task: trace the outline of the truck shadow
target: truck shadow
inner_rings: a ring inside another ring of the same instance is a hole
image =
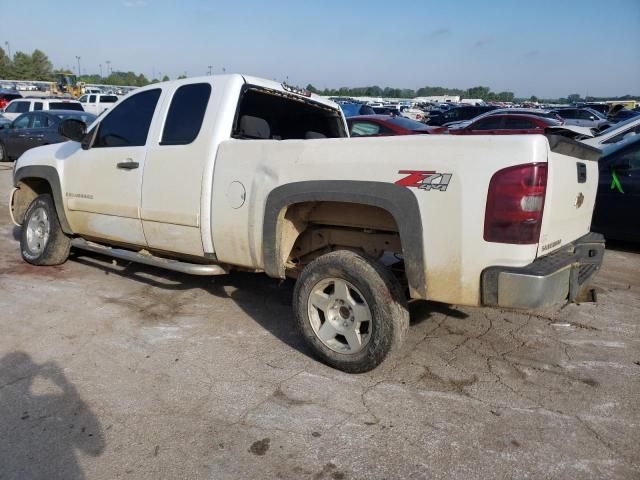
[[[108,275],[115,275],[136,281],[151,287],[163,290],[180,292],[200,289],[218,298],[231,300],[264,329],[290,347],[310,357],[314,357],[296,330],[292,304],[294,281],[272,279],[263,274],[233,272],[227,275],[211,277],[200,277],[161,269],[135,263],[118,262],[113,265],[112,258],[89,252],[74,250],[71,259],[77,263],[99,269]],[[430,321],[437,313],[460,319],[466,318],[467,314],[455,309],[449,305],[423,301],[412,301],[409,305],[411,327]]]
[[[86,478],[76,458],[76,449],[92,456],[100,456],[105,448],[105,440],[100,423],[97,417],[80,397],[74,385],[68,380],[59,366],[53,362],[36,364],[27,353],[16,351],[7,354],[0,358],[0,432],[2,432],[0,444],[0,478],[40,479],[49,478],[61,478],[77,480]]]

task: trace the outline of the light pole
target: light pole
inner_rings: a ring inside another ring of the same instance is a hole
[[[80,56],[76,56],[76,57],[78,64],[78,79],[79,79],[81,74],[80,69],[80,61],[81,57]]]
[[[110,67],[111,62],[112,61],[108,60],[104,62],[107,64],[107,72],[106,72],[108,76],[112,73],[112,71]]]
[[[6,41],[4,42],[7,47],[9,60],[11,60],[11,52],[10,45],[9,41]]]
[[[103,77],[102,70],[102,64],[99,64],[100,74],[100,76],[101,82]]]
[[[210,64],[208,67],[208,75],[211,76],[212,74],[212,67]]]

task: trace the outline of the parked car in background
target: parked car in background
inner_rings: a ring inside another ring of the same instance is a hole
[[[498,107],[492,106],[463,106],[461,107],[455,107],[443,112],[434,112],[430,113],[426,123],[430,125],[442,126],[446,123],[468,120],[472,119],[482,114],[496,109]]]
[[[442,127],[428,126],[423,123],[400,116],[376,115],[366,115],[346,118],[349,129],[350,137],[377,136],[409,135],[422,134],[436,134],[443,133],[447,130]]]
[[[525,134],[544,134],[546,128],[560,126],[561,122],[555,119],[523,114],[499,114],[489,116],[473,122],[466,127],[448,131],[450,134],[459,135],[502,135]]]
[[[58,133],[58,127],[63,120],[70,119],[80,120],[88,127],[97,117],[91,113],[81,112],[73,110],[50,110],[48,111],[30,112],[21,115],[8,125],[0,125],[0,161],[10,161],[18,158],[21,154],[30,149],[38,146],[59,143],[68,141]]]
[[[91,113],[95,115],[100,115],[105,110],[110,107],[119,100],[118,96],[105,94],[86,94],[77,99],[82,105],[84,111]]]
[[[640,111],[637,111],[625,109],[620,109],[614,114],[608,117],[609,121],[613,123],[618,123],[624,121],[640,116]]]
[[[31,111],[56,110],[65,110],[84,111],[82,105],[76,99],[60,98],[56,97],[52,98],[28,97],[19,99],[13,100],[8,104],[3,113],[3,116],[11,120],[15,119],[20,115]]]
[[[605,146],[602,157],[599,161],[599,184],[592,224],[592,230],[604,234],[607,239],[614,239],[632,241],[640,241],[640,135],[637,135],[618,143]]]
[[[591,138],[581,140],[587,144],[598,148],[602,148],[605,145],[618,143],[632,136],[640,134],[640,115],[627,120],[613,125],[607,129],[601,131]]]
[[[428,115],[425,111],[418,108],[401,108],[400,116],[413,120],[421,122],[425,121]]]
[[[609,127],[611,123],[604,115],[597,111],[589,108],[562,108],[551,111],[564,119],[566,125],[573,125],[597,129],[598,131]]]
[[[372,115],[375,113],[371,107],[362,103],[339,103],[341,110],[345,117],[352,117],[356,115]]]
[[[509,114],[520,114],[533,115],[541,117],[554,119],[564,123],[564,120],[558,115],[548,110],[524,108],[501,108],[484,113],[472,119],[463,121],[445,123],[443,126],[447,127],[449,130],[466,127],[471,123],[491,115],[508,113]]]
[[[15,99],[22,98],[22,96],[17,90],[0,89],[0,111],[4,110],[8,104],[10,102]]]

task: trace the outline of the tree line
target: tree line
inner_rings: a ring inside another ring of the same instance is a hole
[[[449,95],[488,101],[500,101],[504,102],[525,101],[552,103],[569,103],[585,101],[626,100],[637,98],[630,95],[602,98],[590,96],[584,98],[577,94],[571,94],[566,97],[554,99],[540,99],[534,95],[528,98],[516,98],[512,91],[493,92],[488,86],[476,86],[468,89],[450,88],[435,86],[427,86],[417,89],[398,88],[373,86],[349,88],[345,87],[334,89],[327,88],[320,90],[309,84],[306,88],[311,92],[326,96],[355,97],[371,97],[404,98],[409,99],[420,97]],[[58,73],[73,73],[59,69],[54,69],[53,65],[45,53],[37,48],[30,54],[18,51],[10,59],[4,50],[0,47],[0,79],[54,81]],[[168,81],[169,77],[165,74],[162,79],[149,79],[143,74],[137,74],[131,71],[115,71],[106,76],[102,76],[97,74],[81,75],[78,80],[91,84],[142,86],[161,81]],[[178,79],[187,77],[180,75]]]

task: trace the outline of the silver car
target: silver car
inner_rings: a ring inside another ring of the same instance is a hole
[[[563,108],[552,111],[564,119],[566,125],[572,125],[593,128],[600,130],[610,127],[610,123],[604,115],[597,111],[589,108]]]

